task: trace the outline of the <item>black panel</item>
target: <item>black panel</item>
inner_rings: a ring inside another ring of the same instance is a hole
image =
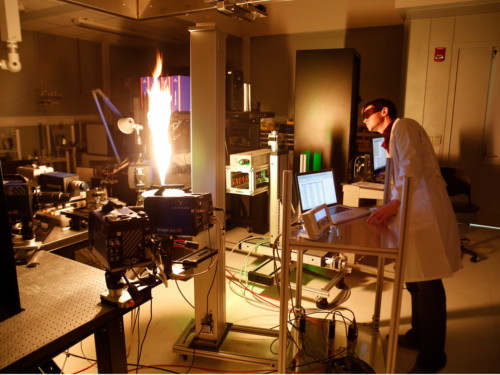
[[[21,309],[18,286],[11,235],[4,192],[2,168],[0,162],[0,179],[2,183],[0,187],[0,220],[1,242],[2,244],[0,252],[0,283],[2,286],[2,297],[0,307],[0,321],[18,313]]]
[[[295,141],[294,148],[296,159],[300,153],[307,151],[321,153],[322,159],[321,168],[333,168],[336,176],[338,193],[341,193],[340,183],[350,181],[351,177],[348,172],[349,159],[355,156],[356,148],[357,107],[359,99],[359,75],[360,59],[355,49],[327,49],[325,50],[307,50],[297,51],[296,58],[295,107]],[[294,163],[298,171],[298,162]]]

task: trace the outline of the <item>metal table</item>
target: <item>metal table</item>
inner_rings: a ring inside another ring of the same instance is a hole
[[[408,197],[410,193],[410,184],[408,179],[404,182],[402,201],[400,209],[399,219],[393,230],[386,227],[367,224],[364,218],[342,224],[331,229],[328,235],[318,241],[305,240],[297,237],[297,229],[290,229],[292,173],[291,171],[285,171],[283,181],[283,207],[282,224],[283,232],[282,243],[282,260],[281,285],[288,285],[290,281],[289,274],[290,256],[292,248],[299,253],[297,257],[296,305],[300,307],[301,301],[302,269],[302,255],[304,251],[309,250],[331,251],[335,250],[339,252],[368,255],[374,255],[378,257],[378,270],[373,323],[376,331],[378,329],[384,272],[385,258],[391,258],[395,260],[395,271],[391,313],[389,337],[386,362],[386,373],[394,373],[397,344],[397,328],[399,324],[403,282],[403,274],[405,257],[406,215],[408,208]],[[280,297],[280,323],[278,373],[285,373],[288,366],[287,351],[287,341],[289,288],[283,286]]]
[[[100,303],[100,294],[107,290],[105,282],[104,271],[45,251],[40,251],[37,259],[39,263],[36,267],[16,266],[22,311],[0,323],[0,372],[9,373],[31,373],[65,350],[94,333],[98,366],[99,373],[127,373],[125,339],[123,329],[123,315],[132,309],[107,306]]]

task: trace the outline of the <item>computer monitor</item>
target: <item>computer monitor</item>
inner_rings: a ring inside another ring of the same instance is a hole
[[[316,207],[321,204],[326,204],[328,207],[337,203],[337,198],[334,180],[333,169],[326,169],[324,170],[305,172],[296,174],[296,179],[299,196],[300,205],[302,212],[306,212],[311,209]]]
[[[373,167],[373,174],[375,179],[379,175],[385,172],[386,162],[387,152],[386,154],[386,149],[382,147],[384,141],[384,137],[372,137],[372,145],[371,149],[372,153]]]

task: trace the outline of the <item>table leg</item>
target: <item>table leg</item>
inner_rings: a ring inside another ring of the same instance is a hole
[[[379,331],[381,304],[382,295],[385,264],[385,257],[378,257],[378,266],[376,286],[375,304],[375,308],[373,317],[372,322],[374,331],[378,333]]]
[[[94,334],[98,368],[98,373],[116,373],[127,374],[127,361],[125,341],[123,319],[121,316],[97,330]]]

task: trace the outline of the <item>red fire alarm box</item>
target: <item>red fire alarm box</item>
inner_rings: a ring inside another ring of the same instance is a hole
[[[445,60],[446,47],[437,47],[436,49],[435,47],[434,61],[437,62],[441,62]]]

